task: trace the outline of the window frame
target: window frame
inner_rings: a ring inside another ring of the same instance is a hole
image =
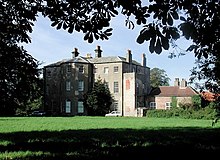
[[[67,66],[67,71],[66,69],[67,73],[68,73],[72,72],[71,71],[72,66],[69,64]]]
[[[104,74],[108,74],[109,72],[109,67],[104,67]]]
[[[84,66],[82,65],[81,64],[78,68],[79,73],[84,73]]]
[[[150,106],[151,109],[156,109],[157,104],[155,103],[157,102],[150,102],[149,106]],[[155,105],[152,105],[153,104]]]
[[[84,81],[83,80],[79,80],[78,83],[78,91],[84,91]]]
[[[114,73],[118,73],[119,71],[119,67],[118,66],[114,66]]]
[[[71,82],[70,81],[66,81],[66,91],[70,91],[71,89]]]
[[[113,86],[114,88],[113,89],[114,93],[119,93],[119,82],[117,81],[112,82],[114,83]]]
[[[70,100],[66,100],[65,107],[65,113],[71,113],[71,101]]]
[[[84,113],[84,108],[83,101],[78,101],[78,109],[77,107],[78,113]]]
[[[171,108],[171,102],[165,102],[165,109],[167,110]],[[167,105],[168,104],[170,105]]]

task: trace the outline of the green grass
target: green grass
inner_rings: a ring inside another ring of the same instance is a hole
[[[212,128],[210,120],[198,120],[171,118],[121,117],[79,117],[0,117],[0,159],[80,159],[124,159],[125,156],[145,159],[147,154],[148,159],[175,159],[174,154],[181,154],[181,157],[188,158],[189,154],[200,156],[200,159],[210,156],[209,157],[220,154],[220,123],[218,123]]]

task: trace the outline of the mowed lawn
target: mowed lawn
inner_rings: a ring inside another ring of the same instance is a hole
[[[201,159],[209,159],[220,155],[220,121],[213,128],[211,125],[211,120],[199,120],[172,118],[159,118],[137,117],[91,117],[78,116],[74,117],[0,117],[0,159],[59,159],[191,159],[194,157]]]

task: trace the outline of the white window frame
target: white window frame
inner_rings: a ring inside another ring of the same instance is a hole
[[[105,80],[104,85],[106,88],[109,88],[109,82],[106,82]]]
[[[165,105],[165,109],[167,110],[171,108],[171,102],[166,102]],[[167,106],[167,104],[168,104],[168,105]]]
[[[71,101],[70,100],[66,100],[65,111],[67,113],[71,113]]]
[[[71,89],[71,82],[70,81],[66,81],[66,91],[70,91]]]
[[[114,73],[118,73],[119,69],[119,67],[118,66],[114,66]]]
[[[84,91],[84,81],[83,80],[79,80],[78,83],[78,91]]]
[[[156,102],[150,102],[150,104],[149,104],[151,109],[156,109]]]
[[[114,88],[113,87],[114,93],[119,93],[119,85],[118,81],[115,81],[113,86]]]
[[[83,101],[78,101],[78,113],[84,113],[84,108]]]
[[[109,67],[104,67],[104,74],[108,74],[109,72]]]
[[[113,107],[114,111],[118,111],[118,107],[119,109],[118,105],[118,101],[116,101],[113,103]]]

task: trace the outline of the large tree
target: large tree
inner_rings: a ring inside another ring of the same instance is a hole
[[[105,82],[102,82],[101,78],[97,79],[93,86],[92,90],[85,95],[84,104],[84,106],[86,106],[88,113],[88,115],[97,116],[102,116],[109,112],[110,111],[110,107],[113,101],[113,99],[108,87],[106,86]]]
[[[70,33],[75,31],[84,33],[84,39],[91,43],[96,39],[108,39],[112,32],[112,28],[110,27],[111,19],[119,14],[125,15],[125,24],[131,29],[138,25],[144,26],[136,40],[139,44],[149,40],[149,52],[159,54],[164,50],[168,50],[172,46],[176,46],[174,42],[182,36],[193,43],[185,50],[193,52],[198,59],[198,64],[194,70],[192,80],[197,79],[205,79],[209,87],[214,87],[219,90],[220,76],[220,54],[218,53],[220,49],[220,40],[219,35],[220,23],[220,5],[219,1],[201,0],[148,0],[150,1],[139,0],[65,0],[0,0],[0,35],[1,47],[12,47],[13,48],[6,51],[1,48],[1,61],[4,66],[0,69],[3,75],[8,72],[3,68],[10,68],[12,63],[13,68],[20,67],[18,72],[26,72],[24,67],[14,65],[18,60],[13,61],[12,56],[3,56],[8,54],[12,55],[12,52],[17,53],[17,57],[27,56],[21,48],[16,45],[22,42],[30,43],[30,37],[27,35],[32,31],[33,23],[36,19],[38,13],[42,13],[45,17],[49,17],[51,21],[51,25],[58,29],[62,28]],[[8,87],[1,91],[1,96],[5,98],[12,88],[9,77],[1,76],[0,79],[1,85],[6,85],[2,83],[8,83]],[[31,57],[28,55],[29,58],[21,58],[23,62],[28,64]],[[32,59],[32,68],[36,70],[36,60]],[[37,76],[37,72],[30,74],[29,78]],[[16,48],[16,52],[12,51]]]
[[[156,68],[152,68],[150,71],[150,83],[152,87],[167,86],[169,86],[169,83],[170,79],[166,73],[166,71],[162,69]]]

